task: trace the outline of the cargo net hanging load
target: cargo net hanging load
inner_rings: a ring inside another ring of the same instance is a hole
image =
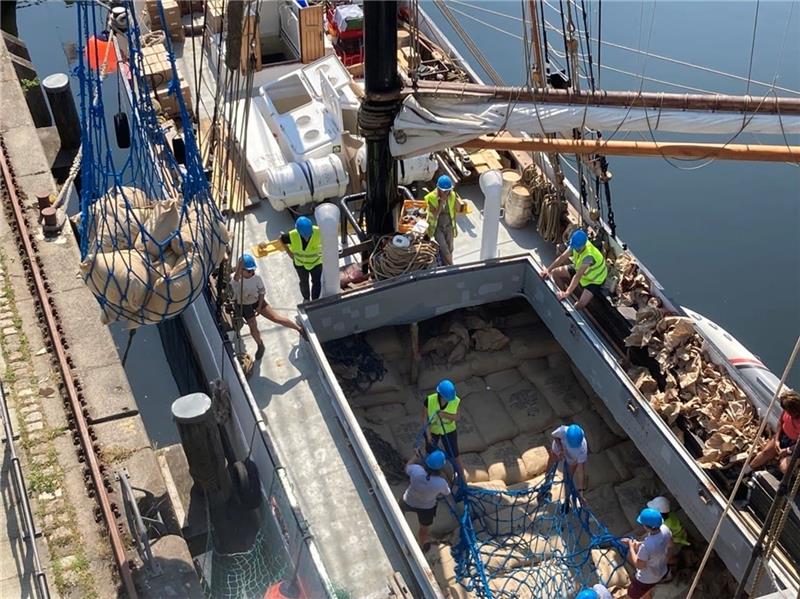
[[[81,275],[101,305],[103,322],[126,321],[132,326],[157,323],[177,315],[200,295],[210,273],[221,263],[228,238],[225,222],[212,200],[185,100],[181,93],[181,83],[169,37],[164,40],[169,70],[168,95],[176,99],[185,148],[184,166],[178,163],[154,108],[152,81],[146,76],[143,40],[132,3],[129,7],[129,24],[127,35],[128,59],[118,63],[114,48],[100,24],[106,13],[96,2],[78,2],[80,52],[77,73],[80,83],[82,142],[82,164],[79,232],[81,240]],[[126,96],[121,77],[129,77],[131,93],[130,110],[125,115]]]
[[[528,489],[498,490],[468,486],[463,492],[463,512],[459,517],[459,539],[452,548],[455,567],[456,581],[475,596],[487,598],[550,599],[573,597],[581,588],[590,587],[599,582],[610,588],[623,588],[629,579],[623,564],[627,549],[594,515],[583,502],[569,475],[562,478],[559,470],[554,469],[537,485]]]

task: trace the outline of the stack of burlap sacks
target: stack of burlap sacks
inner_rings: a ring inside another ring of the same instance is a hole
[[[204,276],[221,263],[228,240],[228,233],[223,222],[216,219],[210,206],[206,203],[199,213],[192,205],[181,221],[181,203],[177,200],[151,201],[142,190],[132,187],[124,187],[121,194],[112,190],[99,200],[95,208],[95,217],[88,234],[89,253],[80,266],[84,281],[96,296],[101,299],[102,319],[105,324],[117,320],[127,320],[133,323],[158,323],[181,312],[197,297],[205,282]]]
[[[635,518],[648,499],[664,490],[651,469],[596,395],[528,304],[506,301],[498,306],[490,324],[509,340],[502,349],[491,351],[470,350],[448,364],[453,350],[444,358],[434,353],[425,357],[416,387],[409,386],[410,354],[408,332],[401,328],[386,328],[368,333],[367,341],[383,356],[389,371],[368,393],[348,398],[360,423],[376,431],[406,459],[411,456],[422,426],[423,400],[443,377],[452,379],[462,400],[458,428],[459,447],[469,482],[474,486],[500,490],[533,488],[543,480],[548,458],[549,433],[561,423],[576,422],[585,430],[591,453],[586,496],[589,507],[614,535],[625,535],[636,528]],[[432,536],[440,541],[426,554],[440,585],[452,598],[469,596],[456,581],[450,548],[457,539],[457,522],[442,504],[432,527]],[[558,562],[545,560],[537,565],[521,554],[503,563],[506,570],[496,577],[498,596],[509,596],[515,580],[524,578],[519,568],[559,569]],[[613,551],[592,554],[598,573],[606,579],[622,559]],[[556,538],[531,538],[525,542],[541,547],[558,548],[562,540]],[[621,568],[612,579],[612,585],[622,589],[628,582],[628,573]],[[471,313],[464,311],[452,321],[462,323],[472,336]],[[515,597],[530,597],[524,585],[518,585]],[[412,530],[417,531],[416,516],[406,516]],[[464,336],[458,326],[454,332],[447,328],[444,335]],[[399,498],[406,484],[395,485],[395,495]],[[563,493],[558,486],[552,490],[554,499]],[[497,536],[515,531],[495,530]],[[546,557],[548,550],[536,552]]]
[[[703,468],[716,468],[738,463],[744,459],[759,427],[758,415],[745,394],[731,379],[723,368],[713,363],[703,348],[703,340],[695,331],[691,318],[664,315],[657,300],[650,292],[649,283],[627,252],[617,259],[616,266],[619,276],[619,292],[622,305],[639,307],[636,314],[637,321],[625,342],[628,347],[646,348],[649,355],[657,361],[666,381],[666,388],[661,392],[656,382],[646,368],[630,367],[628,373],[632,381],[667,423],[673,425],[680,415],[686,418],[692,431],[704,441],[703,454],[697,461]]]

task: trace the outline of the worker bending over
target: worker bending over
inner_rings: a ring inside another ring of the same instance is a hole
[[[780,418],[775,435],[768,441],[760,452],[752,459],[750,465],[745,467],[745,474],[749,474],[750,470],[757,470],[764,467],[774,459],[778,459],[778,467],[782,474],[787,473],[792,452],[800,437],[800,394],[790,388],[784,388],[780,395],[779,400],[783,411]]]
[[[265,295],[266,291],[263,280],[256,272],[257,265],[254,257],[249,254],[243,254],[239,259],[230,284],[233,302],[240,308],[242,317],[248,325],[251,334],[257,345],[255,359],[259,360],[264,356],[265,348],[259,331],[256,316],[260,315],[277,324],[296,331],[302,336],[304,336],[302,329],[293,321],[279,314],[266,302]]]
[[[319,298],[321,290],[322,262],[322,240],[319,228],[307,217],[301,216],[296,220],[295,229],[282,235],[281,239],[293,261],[299,280],[300,291],[304,301],[314,300]]]
[[[424,552],[429,548],[428,538],[430,529],[436,514],[438,497],[447,497],[451,495],[450,485],[441,473],[446,463],[445,454],[440,450],[436,450],[428,454],[424,460],[424,466],[416,463],[419,457],[419,450],[415,450],[415,456],[406,464],[405,471],[410,481],[400,501],[401,511],[410,511],[416,513],[419,525],[418,536],[418,541]]]
[[[561,425],[551,433],[552,441],[547,468],[548,473],[555,464],[564,461],[577,490],[581,495],[586,489],[586,463],[588,459],[588,445],[582,428],[578,424]]]
[[[456,215],[457,198],[451,178],[445,174],[437,179],[437,188],[424,196],[427,206],[428,236],[438,243],[443,264],[452,266],[453,262],[454,239],[457,234]]]
[[[544,279],[553,274],[556,285],[562,290],[557,293],[558,300],[563,300],[569,297],[579,287],[583,290],[575,307],[582,310],[596,295],[603,293],[603,286],[607,278],[608,273],[605,260],[601,252],[589,240],[585,231],[579,229],[572,233],[568,249],[555,259],[551,265],[543,270],[540,276]],[[571,266],[560,266],[571,259]]]
[[[656,510],[649,508],[643,508],[636,521],[647,531],[643,542],[630,538],[621,539],[629,546],[628,559],[636,570],[633,580],[628,589],[627,598],[632,599],[650,599],[652,588],[664,579],[668,572],[668,560],[671,550],[672,542],[670,529],[664,523],[661,514]]]
[[[613,599],[613,597],[605,585],[598,583],[589,588],[583,589],[578,594],[575,599]]]
[[[426,427],[425,432],[427,443],[427,452],[431,453],[441,446],[447,458],[454,460],[460,477],[463,477],[464,470],[459,450],[456,424],[460,416],[458,410],[461,399],[457,396],[455,386],[450,380],[444,379],[438,384],[435,392],[427,396],[424,403],[423,423]]]

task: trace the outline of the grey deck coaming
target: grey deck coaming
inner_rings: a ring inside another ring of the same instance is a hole
[[[449,268],[405,277],[316,302],[303,308],[304,321],[314,335],[326,340],[341,337],[392,324],[405,324],[463,307],[509,298],[520,293],[524,295],[633,441],[704,535],[709,537],[720,517],[726,499],[719,491],[646,400],[632,384],[613,353],[592,329],[580,312],[556,299],[551,283],[542,281],[538,274],[540,266],[529,255]],[[340,417],[362,460],[362,466],[374,480],[379,498],[394,529],[406,529],[405,520],[392,502],[392,496],[354,417],[348,403],[327,363],[319,343],[315,341],[314,347]],[[511,284],[486,294],[481,302],[474,296],[465,298],[462,306],[448,300],[450,296],[420,294],[419,285],[436,285],[451,277],[473,277],[497,268],[497,273],[511,273],[520,268],[524,268],[519,287],[515,278]],[[725,519],[717,545],[717,551],[735,575],[741,576],[755,539],[747,516],[731,511]],[[403,301],[394,301],[376,312],[381,296],[391,293],[396,300],[400,294],[416,298],[429,297],[430,301],[415,302],[411,307],[396,308]],[[786,564],[773,560],[772,569],[787,584],[797,586],[797,573],[787,569]]]

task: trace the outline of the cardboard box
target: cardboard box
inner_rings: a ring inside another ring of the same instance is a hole
[[[176,118],[180,115],[178,98],[168,93],[168,82],[151,91],[151,98],[159,103],[161,109],[160,113],[169,118]],[[180,85],[181,93],[183,96],[186,107],[190,115],[192,114],[192,98],[190,88],[188,84],[185,80],[181,79]]]

